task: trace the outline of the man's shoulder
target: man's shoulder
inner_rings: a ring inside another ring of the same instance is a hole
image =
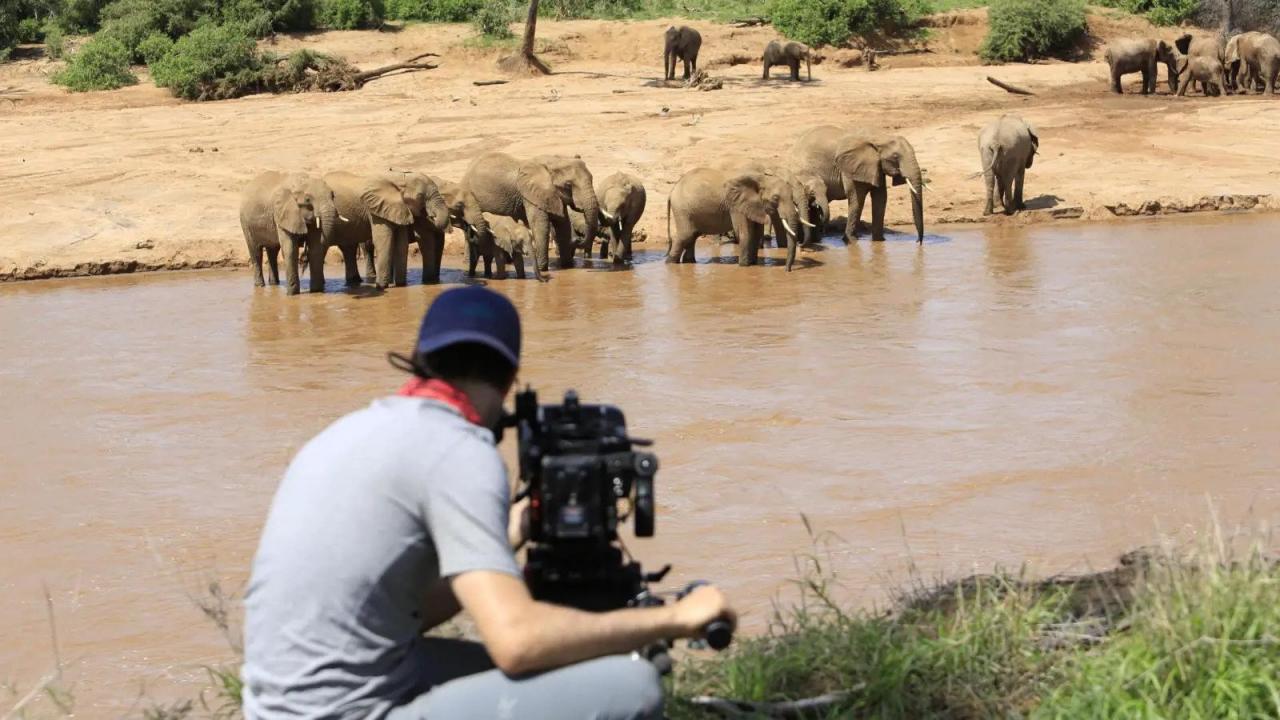
[[[472,439],[492,447],[494,443],[493,433],[486,428],[480,427],[466,420],[455,408],[434,399],[393,395],[376,399],[367,406],[350,414],[347,418],[358,418],[357,422],[391,423],[398,427],[412,428],[420,427],[430,431],[433,435],[456,434],[459,440]]]

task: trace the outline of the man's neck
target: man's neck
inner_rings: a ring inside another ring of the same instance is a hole
[[[480,417],[484,427],[493,428],[501,417],[503,408],[504,394],[488,383],[472,380],[459,380],[448,383],[466,395]]]

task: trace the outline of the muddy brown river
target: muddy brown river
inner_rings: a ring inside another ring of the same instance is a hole
[[[660,459],[658,537],[629,545],[648,564],[675,563],[671,584],[702,577],[719,583],[747,610],[750,627],[763,626],[773,597],[793,575],[792,554],[810,547],[803,521],[837,536],[832,560],[850,602],[879,603],[913,568],[927,578],[1028,562],[1037,573],[1087,569],[1163,534],[1187,538],[1205,526],[1211,502],[1225,525],[1266,522],[1280,510],[1280,246],[1274,217],[956,231],[918,246],[905,237],[806,254],[790,276],[777,264],[747,269],[708,260],[706,245],[696,266],[665,266],[651,244],[631,273],[588,268],[556,273],[552,283],[497,282],[525,314],[527,362],[520,376],[550,398],[572,386],[588,401],[611,401],[624,407],[636,435],[654,437]],[[54,665],[44,590],[52,596],[58,640],[82,717],[111,717],[136,708],[140,693],[163,701],[198,691],[204,665],[228,659],[227,645],[187,598],[210,579],[240,588],[277,480],[295,448],[336,417],[396,388],[403,378],[384,362],[385,351],[407,349],[421,314],[440,288],[415,286],[372,297],[333,292],[288,299],[279,287],[254,291],[246,269],[20,284],[0,287],[0,591],[0,677],[26,690]]]

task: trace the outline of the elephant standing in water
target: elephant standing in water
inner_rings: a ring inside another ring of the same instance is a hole
[[[992,215],[994,208],[994,199],[997,189],[1006,215],[1025,208],[1023,193],[1025,171],[1031,167],[1039,146],[1038,134],[1033,126],[1018,116],[1007,114],[985,127],[980,134],[979,147],[986,187],[986,203],[984,215]]]
[[[634,228],[643,214],[647,201],[647,192],[641,180],[633,175],[619,172],[604,178],[595,188],[597,198],[600,203],[599,227],[604,228],[605,237],[601,239],[599,258],[612,257],[613,265],[620,265],[632,259],[632,239]],[[570,214],[575,238],[585,250],[585,258],[591,258],[594,243],[585,241],[586,233],[585,216],[575,212]]]
[[[524,260],[525,254],[531,254],[533,243],[532,233],[526,226],[508,217],[495,215],[488,218],[492,232],[494,249],[492,255],[497,261],[497,279],[507,279],[506,262],[513,263],[517,279],[526,279]],[[489,277],[488,267],[489,257],[486,257],[486,277]]]
[[[792,266],[800,221],[791,183],[783,176],[750,168],[727,170],[703,167],[689,171],[678,180],[670,193],[667,210],[668,236],[667,263],[694,263],[694,249],[697,238],[703,235],[723,235],[733,231],[739,241],[739,266],[748,266],[758,262],[758,252],[764,225],[772,223],[781,225],[788,238],[788,271]]]
[[[785,45],[775,40],[768,43],[763,54],[763,79],[769,79],[772,67],[778,65],[788,65],[790,70],[790,79],[795,82],[800,80],[800,66],[802,62],[806,65],[807,80],[812,80],[811,69],[811,51],[809,47],[797,42],[787,42]]]
[[[1177,92],[1179,83],[1177,57],[1173,47],[1162,40],[1154,39],[1124,39],[1111,43],[1105,50],[1104,57],[1110,67],[1110,80],[1112,92],[1123,94],[1121,80],[1123,75],[1138,72],[1142,74],[1142,95],[1155,93],[1158,77],[1158,63],[1164,63],[1167,69],[1168,82],[1171,92]]]
[[[241,193],[240,222],[248,249],[255,286],[263,287],[262,260],[265,251],[270,267],[270,278],[273,285],[279,283],[278,252],[284,250],[287,292],[291,296],[300,292],[299,253],[306,248],[310,273],[309,292],[324,292],[324,244],[333,241],[339,220],[333,189],[320,179],[303,175],[266,172],[253,179]]]
[[[460,184],[449,181],[433,176],[427,176],[435,183],[445,201],[451,224],[461,230],[468,249],[468,277],[476,278],[476,266],[480,258],[484,259],[486,278],[492,278],[492,264],[495,252],[494,239],[489,223],[480,208],[479,201],[471,193],[463,191]]]
[[[581,212],[585,219],[585,242],[592,242],[598,230],[600,206],[594,189],[593,177],[584,162],[578,157],[542,156],[522,161],[503,153],[489,153],[474,159],[461,182],[462,189],[476,197],[483,212],[508,217],[525,223],[532,233],[536,278],[542,279],[541,272],[550,268],[548,258],[550,235],[555,234],[560,268],[573,268],[576,245],[573,240],[569,209]]]
[[[363,176],[341,171],[327,174],[324,179],[334,190],[338,208],[348,220],[339,222],[333,243],[342,250],[348,285],[361,283],[356,260],[357,247],[365,247],[373,267],[367,271],[375,276],[375,286],[380,289],[407,285],[408,243],[416,231],[424,266],[424,282],[438,281],[439,257],[442,252],[443,234],[448,222],[448,212],[436,186],[425,176],[415,173],[396,173],[390,176]]]
[[[685,26],[676,27],[672,26],[665,31],[664,42],[664,80],[673,80],[677,61],[683,61],[683,79],[688,80],[697,70],[697,59],[702,42],[701,34],[691,27]]]
[[[894,185],[906,184],[910,190],[914,223],[919,243],[924,238],[923,176],[912,145],[904,137],[847,130],[833,126],[819,126],[803,134],[792,149],[790,166],[799,177],[816,176],[825,181],[827,201],[845,199],[849,200],[849,211],[844,237],[847,243],[856,240],[856,229],[868,193],[872,200],[872,241],[884,241],[884,218],[887,202],[886,178],[891,178]]]

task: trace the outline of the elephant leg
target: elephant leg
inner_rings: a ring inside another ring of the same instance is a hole
[[[615,230],[611,235],[609,251],[613,265],[617,266],[622,264],[627,259],[629,246],[629,230],[624,228],[619,231]]]
[[[800,65],[798,60],[791,63],[791,81],[800,81]]]
[[[986,203],[984,211],[984,215],[990,215],[994,213],[994,200],[996,184],[996,176],[993,170],[989,168],[984,172],[984,179],[986,187]]]
[[[881,186],[871,188],[870,192],[872,201],[872,240],[881,242],[885,240],[884,233],[884,220],[887,203],[887,187]]]
[[[483,253],[484,271],[484,277],[487,279],[493,279],[493,271],[494,253]],[[501,253],[499,250],[499,257]]]
[[[265,287],[263,275],[263,256],[265,251],[264,247],[260,245],[256,247],[250,245],[249,250],[251,265],[251,271],[253,278],[253,283],[255,287]]]
[[[524,256],[523,252],[517,251],[511,254],[511,259],[517,279],[526,279],[526,274],[524,264]]]
[[[670,247],[666,259],[666,263],[675,263],[694,262],[693,255],[693,248],[698,236],[697,231],[691,231],[682,233],[671,239]]]
[[[1014,195],[1013,200],[1015,210],[1021,211],[1026,209],[1023,195],[1025,172],[1025,168],[1019,168],[1015,175],[1014,184]]]
[[[407,286],[407,267],[409,248],[409,242],[412,229],[406,226],[397,226],[394,230],[394,251],[392,269],[395,286],[400,287]]]
[[[1141,70],[1142,82],[1142,87],[1141,94],[1145,95],[1150,94],[1151,90],[1150,88],[1151,82],[1151,73],[1149,68],[1145,67]]]
[[[477,275],[476,269],[480,259],[480,253],[478,248],[474,242],[468,242],[468,265],[467,276],[474,279]]]
[[[495,278],[501,280],[505,280],[508,276],[506,265],[510,258],[506,252],[500,249],[496,249],[491,256],[496,265]],[[520,277],[523,278],[523,272],[521,267]]]
[[[380,290],[390,287],[392,283],[393,258],[395,253],[396,235],[396,227],[382,220],[375,218],[371,220],[372,250],[369,254],[373,267],[373,277],[375,277],[375,287]]]
[[[280,285],[279,266],[279,261],[280,247],[266,248],[267,259],[269,267],[269,275],[270,285]]]
[[[281,251],[284,257],[287,288],[287,295],[296,295],[300,293],[300,283],[298,267],[299,263],[299,244],[295,236],[278,229],[278,237]]]
[[[1111,79],[1112,91],[1117,94],[1122,94],[1123,92],[1121,78],[1121,74],[1114,68],[1111,69]]]
[[[309,271],[309,293],[324,293],[324,264],[326,248],[319,230],[308,233],[307,242],[307,248]]]
[[[440,282],[445,241],[445,236],[443,231],[439,231],[434,234],[434,241],[432,245],[432,256],[431,275],[430,282],[436,283]]]
[[[525,208],[528,227],[532,235],[535,269],[541,272],[549,270],[549,254],[550,236],[552,232],[549,215],[537,207],[527,204]]]
[[[357,248],[353,245],[342,245],[340,248],[343,258],[345,273],[345,282],[347,286],[357,286],[361,284],[363,279],[360,275],[358,267]]]
[[[849,199],[849,209],[845,234],[846,243],[857,241],[857,226],[860,220],[870,185],[856,184],[853,193],[845,193]]]
[[[371,240],[362,243],[365,255],[365,278],[377,278],[375,264],[375,243]]]
[[[558,264],[561,269],[574,268],[574,259],[577,249],[573,239],[571,223],[567,216],[550,216],[549,221],[555,236],[558,254]],[[591,252],[588,247],[588,257]]]

